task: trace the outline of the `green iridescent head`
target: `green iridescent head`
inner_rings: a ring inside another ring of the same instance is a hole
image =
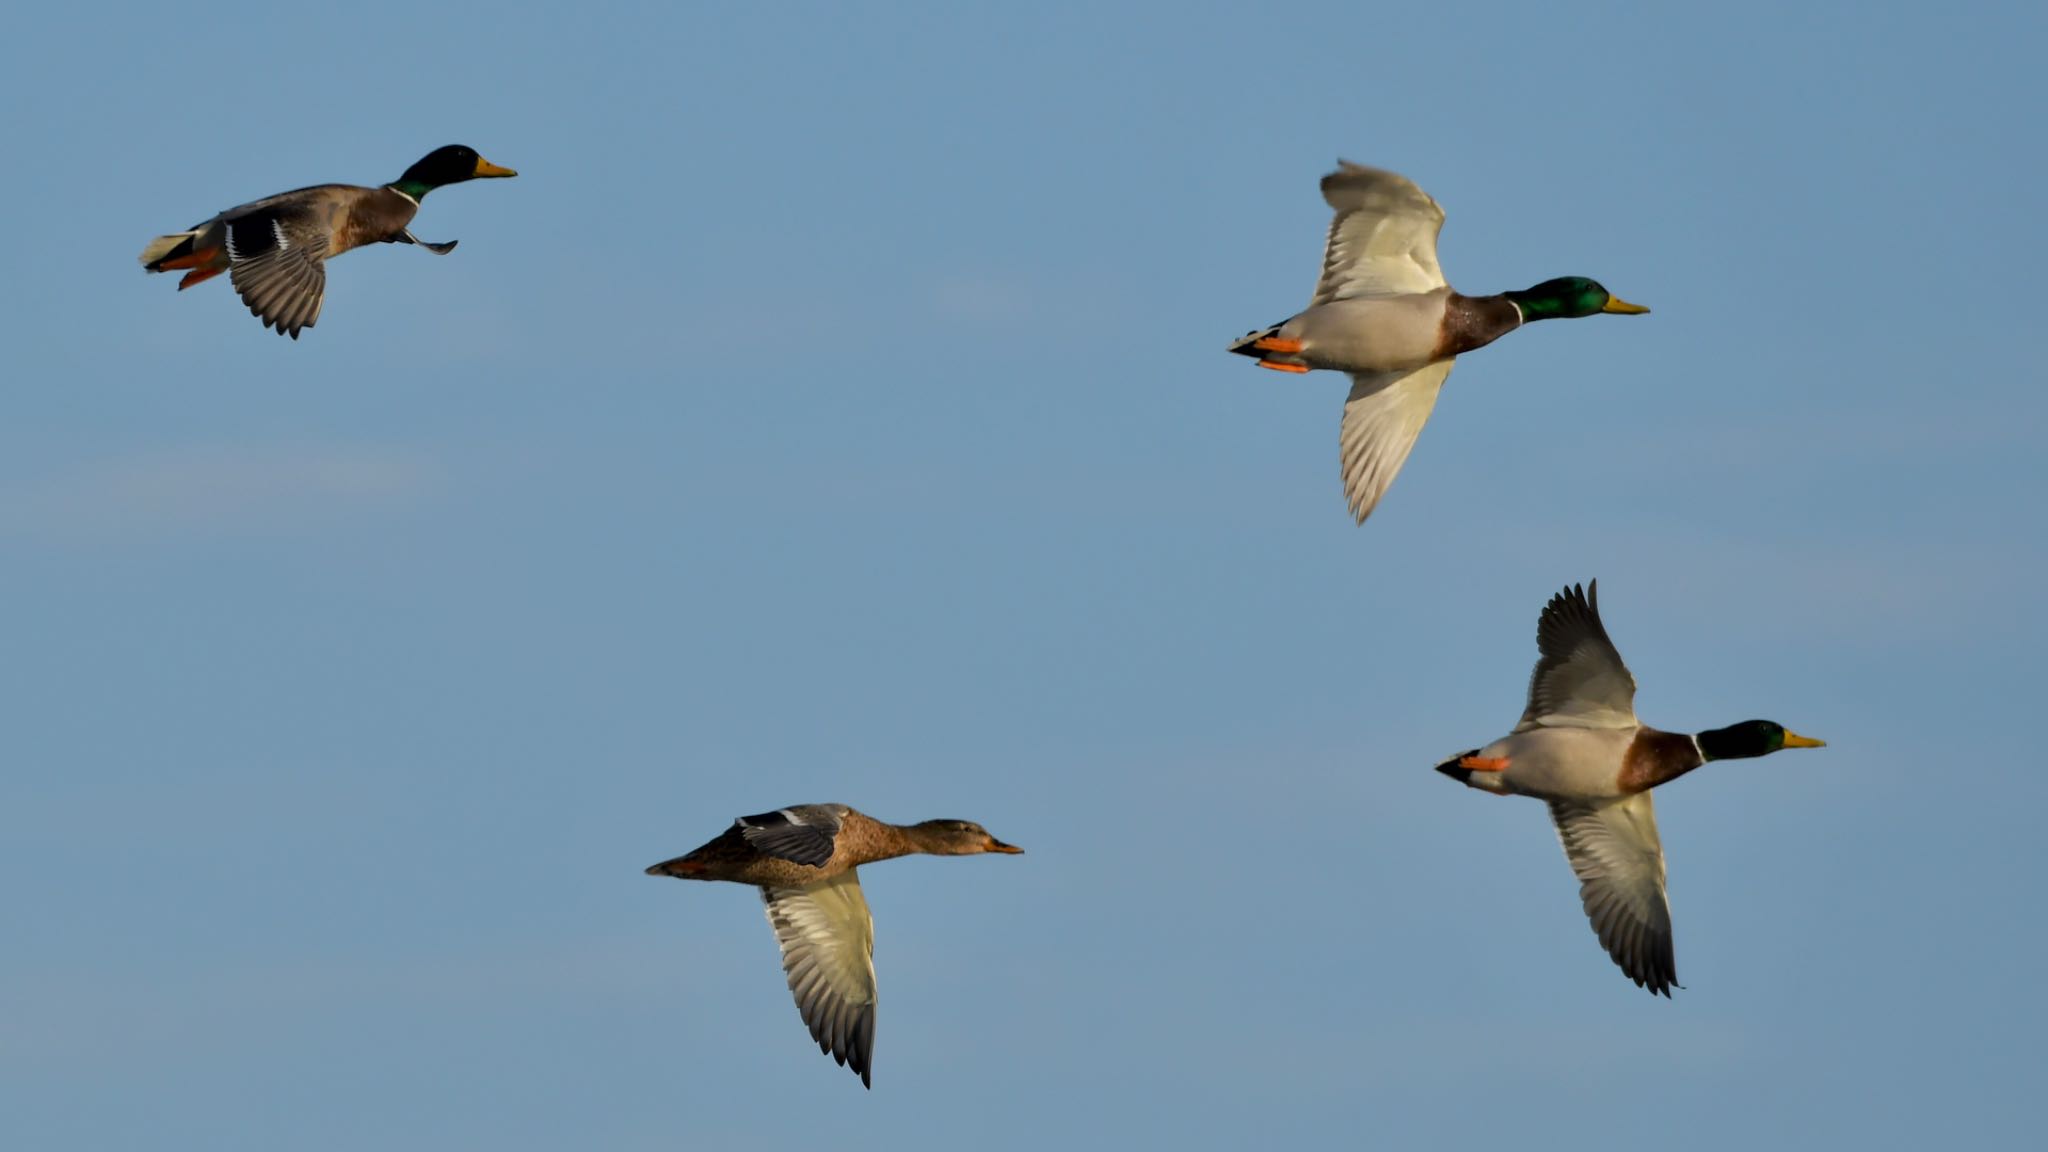
[[[1752,720],[1722,728],[1697,733],[1695,738],[1705,759],[1716,760],[1759,757],[1787,748],[1822,747],[1826,742],[1794,734],[1775,722],[1763,720]]]
[[[408,168],[402,176],[388,185],[417,201],[432,189],[479,178],[500,178],[516,176],[516,171],[490,163],[472,149],[461,145],[449,145],[435,150]]]
[[[1649,312],[1649,308],[1630,303],[1612,295],[1599,282],[1583,277],[1564,277],[1546,281],[1526,290],[1503,293],[1521,308],[1525,322],[1553,318],[1577,318],[1601,313],[1640,314]]]

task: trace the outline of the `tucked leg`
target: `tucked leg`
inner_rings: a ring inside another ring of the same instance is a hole
[[[1257,351],[1286,355],[1296,355],[1303,351],[1303,341],[1275,336],[1265,336],[1253,342],[1251,346]]]

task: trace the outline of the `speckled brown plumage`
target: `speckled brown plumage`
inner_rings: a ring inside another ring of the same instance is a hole
[[[690,853],[646,869],[649,874],[757,885],[780,948],[786,980],[807,1028],[820,1049],[870,1083],[878,990],[872,962],[873,926],[857,874],[858,865],[910,854],[963,855],[986,853],[1018,854],[1023,850],[997,840],[978,824],[957,820],[931,820],[903,827],[875,820],[842,804],[793,806],[736,820],[724,833]]]
[[[801,887],[831,878],[859,865],[926,851],[912,828],[876,820],[845,805],[804,805],[788,810],[808,816],[826,818],[836,823],[830,860],[822,866],[809,866],[768,854],[746,837],[744,826],[737,822],[720,835],[686,855],[649,868],[647,873],[693,879],[735,882],[767,887]]]

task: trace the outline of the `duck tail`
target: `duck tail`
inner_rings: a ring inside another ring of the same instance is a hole
[[[649,875],[663,875],[682,878],[699,876],[706,870],[703,862],[697,858],[696,852],[686,856],[673,859],[648,867],[644,872]]]
[[[1255,358],[1262,367],[1292,373],[1307,373],[1313,367],[1301,357],[1306,347],[1301,339],[1281,335],[1292,320],[1268,328],[1248,333],[1228,347],[1229,352]]]
[[[1226,349],[1231,353],[1244,355],[1257,359],[1264,359],[1267,353],[1252,346],[1259,341],[1272,337],[1278,333],[1280,325],[1274,325],[1262,330],[1254,330],[1232,344]]]
[[[169,270],[166,263],[191,253],[198,234],[197,230],[161,236],[150,242],[141,253],[140,260],[147,272],[160,272]]]
[[[1481,750],[1476,748],[1455,755],[1436,765],[1435,770],[1461,783],[1470,784],[1470,779],[1474,773],[1473,769],[1462,766],[1461,762],[1470,757],[1476,757]]]

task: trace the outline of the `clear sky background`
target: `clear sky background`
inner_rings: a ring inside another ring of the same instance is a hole
[[[2043,495],[2041,5],[1726,5],[1220,6],[1131,5],[635,6],[543,16],[498,4],[24,8],[0,45],[10,247],[0,439],[0,780],[0,1128],[16,1149],[1253,1147],[2012,1147],[2037,1138],[2044,1055]],[[1668,1003],[1631,986],[1596,946],[1542,805],[1459,789],[1430,765],[1503,733],[1520,712],[1540,606],[1563,583],[1594,577],[1648,722],[1685,731],[1768,716],[1831,747],[1709,767],[1659,793],[1684,990]],[[1655,313],[1538,326],[1464,359],[1382,510],[1354,529],[1337,478],[1341,376],[1262,373],[1223,346],[1308,299],[1327,217],[1315,183],[1339,155],[1411,174],[1445,206],[1444,268],[1475,294],[1587,274]],[[808,1042],[752,892],[641,875],[755,810],[841,800],[885,819],[975,818],[1029,854],[870,867],[882,1001],[872,1093]],[[134,263],[143,243],[245,199],[324,180],[379,183],[449,141],[522,173],[434,193],[414,229],[457,253],[382,247],[334,262],[321,322],[296,343],[261,329],[221,280],[181,294]]]

